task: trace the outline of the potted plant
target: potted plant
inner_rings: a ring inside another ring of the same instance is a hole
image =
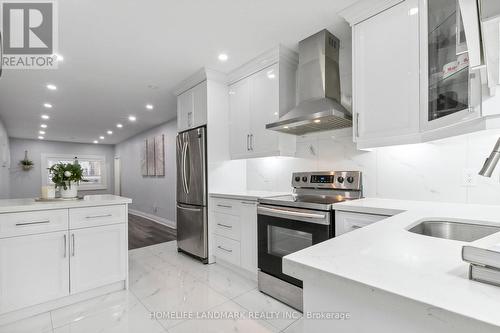
[[[20,164],[22,168],[24,171],[28,171],[32,169],[34,166],[34,162],[28,159],[28,153],[29,152],[25,151],[25,155],[24,159],[20,161]]]
[[[78,185],[82,182],[87,181],[83,179],[83,170],[77,160],[75,160],[74,163],[59,163],[54,165],[48,169],[51,176],[52,181],[55,185],[56,189],[59,188],[60,192],[62,198],[73,198],[77,197]]]

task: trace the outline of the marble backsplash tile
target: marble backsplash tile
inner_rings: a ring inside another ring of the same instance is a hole
[[[273,157],[247,160],[247,188],[254,190],[290,191],[291,173],[297,171],[356,170],[363,171],[363,177],[365,196],[387,198],[489,204],[500,204],[500,171],[497,170],[491,178],[476,176],[474,186],[467,186],[464,182],[464,173],[469,172],[477,174],[500,134],[500,130],[485,131],[446,139],[427,143],[378,148],[370,151],[357,150],[351,136],[351,131],[347,129],[298,137],[296,158]]]

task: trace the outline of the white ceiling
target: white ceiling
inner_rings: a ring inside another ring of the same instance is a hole
[[[328,28],[341,39],[348,37],[350,32],[347,24],[335,14],[356,0],[140,0],[58,0],[59,20],[59,53],[65,57],[58,70],[5,70],[0,82],[0,114],[11,137],[26,138],[37,138],[42,114],[47,112],[51,116],[45,136],[46,140],[81,142],[91,142],[103,134],[107,138],[102,143],[114,144],[176,116],[176,104],[173,89],[182,80],[204,66],[224,72],[230,71],[262,52],[280,43],[295,49],[298,41],[324,28]],[[216,57],[221,51],[230,55],[227,63],[220,63]],[[58,86],[58,91],[49,91],[45,87],[48,82]],[[128,115],[138,116],[136,123],[128,123]],[[53,104],[54,108],[48,111],[42,107],[45,102]],[[154,111],[145,110],[147,102],[155,105]],[[125,125],[121,130],[115,127],[118,122]],[[108,128],[115,133],[111,136],[105,135]]]

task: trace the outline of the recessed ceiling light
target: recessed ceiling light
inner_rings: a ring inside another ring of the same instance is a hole
[[[45,138],[42,136],[38,136],[39,141],[40,140],[43,140]]]
[[[115,126],[118,128],[122,128],[124,126],[120,123],[119,123]]]
[[[268,72],[267,70],[267,77],[270,79],[274,79],[276,77],[274,72],[273,70],[269,70]]]
[[[219,61],[224,62],[228,60],[228,55],[224,53],[222,53],[218,55],[218,57]]]
[[[45,114],[41,115],[41,118],[45,120],[51,119],[50,118],[50,116]]]
[[[107,132],[108,135],[112,135],[113,133],[113,131],[109,130]]]
[[[148,110],[153,110],[154,108],[155,107],[151,104],[147,104],[146,107]]]
[[[129,116],[128,119],[129,121],[134,122],[138,119],[134,116]]]
[[[314,123],[319,123],[322,121],[320,119],[316,119],[315,121],[314,119]]]
[[[99,138],[100,140],[104,140],[106,138],[104,136],[100,136]]]
[[[53,84],[48,84],[46,85],[47,89],[52,90],[57,90],[57,86],[56,86]]]
[[[45,103],[42,105],[46,108],[52,108],[53,106],[53,105],[49,103]]]
[[[288,126],[284,126],[284,129],[288,129],[290,127]]]
[[[43,128],[47,128],[47,125],[45,124],[41,124],[40,127]]]
[[[45,135],[47,133],[44,131],[39,131],[40,136],[41,135]]]
[[[98,140],[94,140],[93,142],[94,144],[98,144]]]

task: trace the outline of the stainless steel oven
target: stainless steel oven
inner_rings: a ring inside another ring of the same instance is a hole
[[[284,196],[260,199],[258,207],[258,284],[259,290],[297,309],[302,311],[302,281],[283,273],[282,264],[283,258],[287,255],[304,249],[332,238],[335,234],[334,214],[331,207],[335,203],[347,200],[362,198],[361,172],[331,172],[310,172],[294,173],[292,178],[293,194]]]

